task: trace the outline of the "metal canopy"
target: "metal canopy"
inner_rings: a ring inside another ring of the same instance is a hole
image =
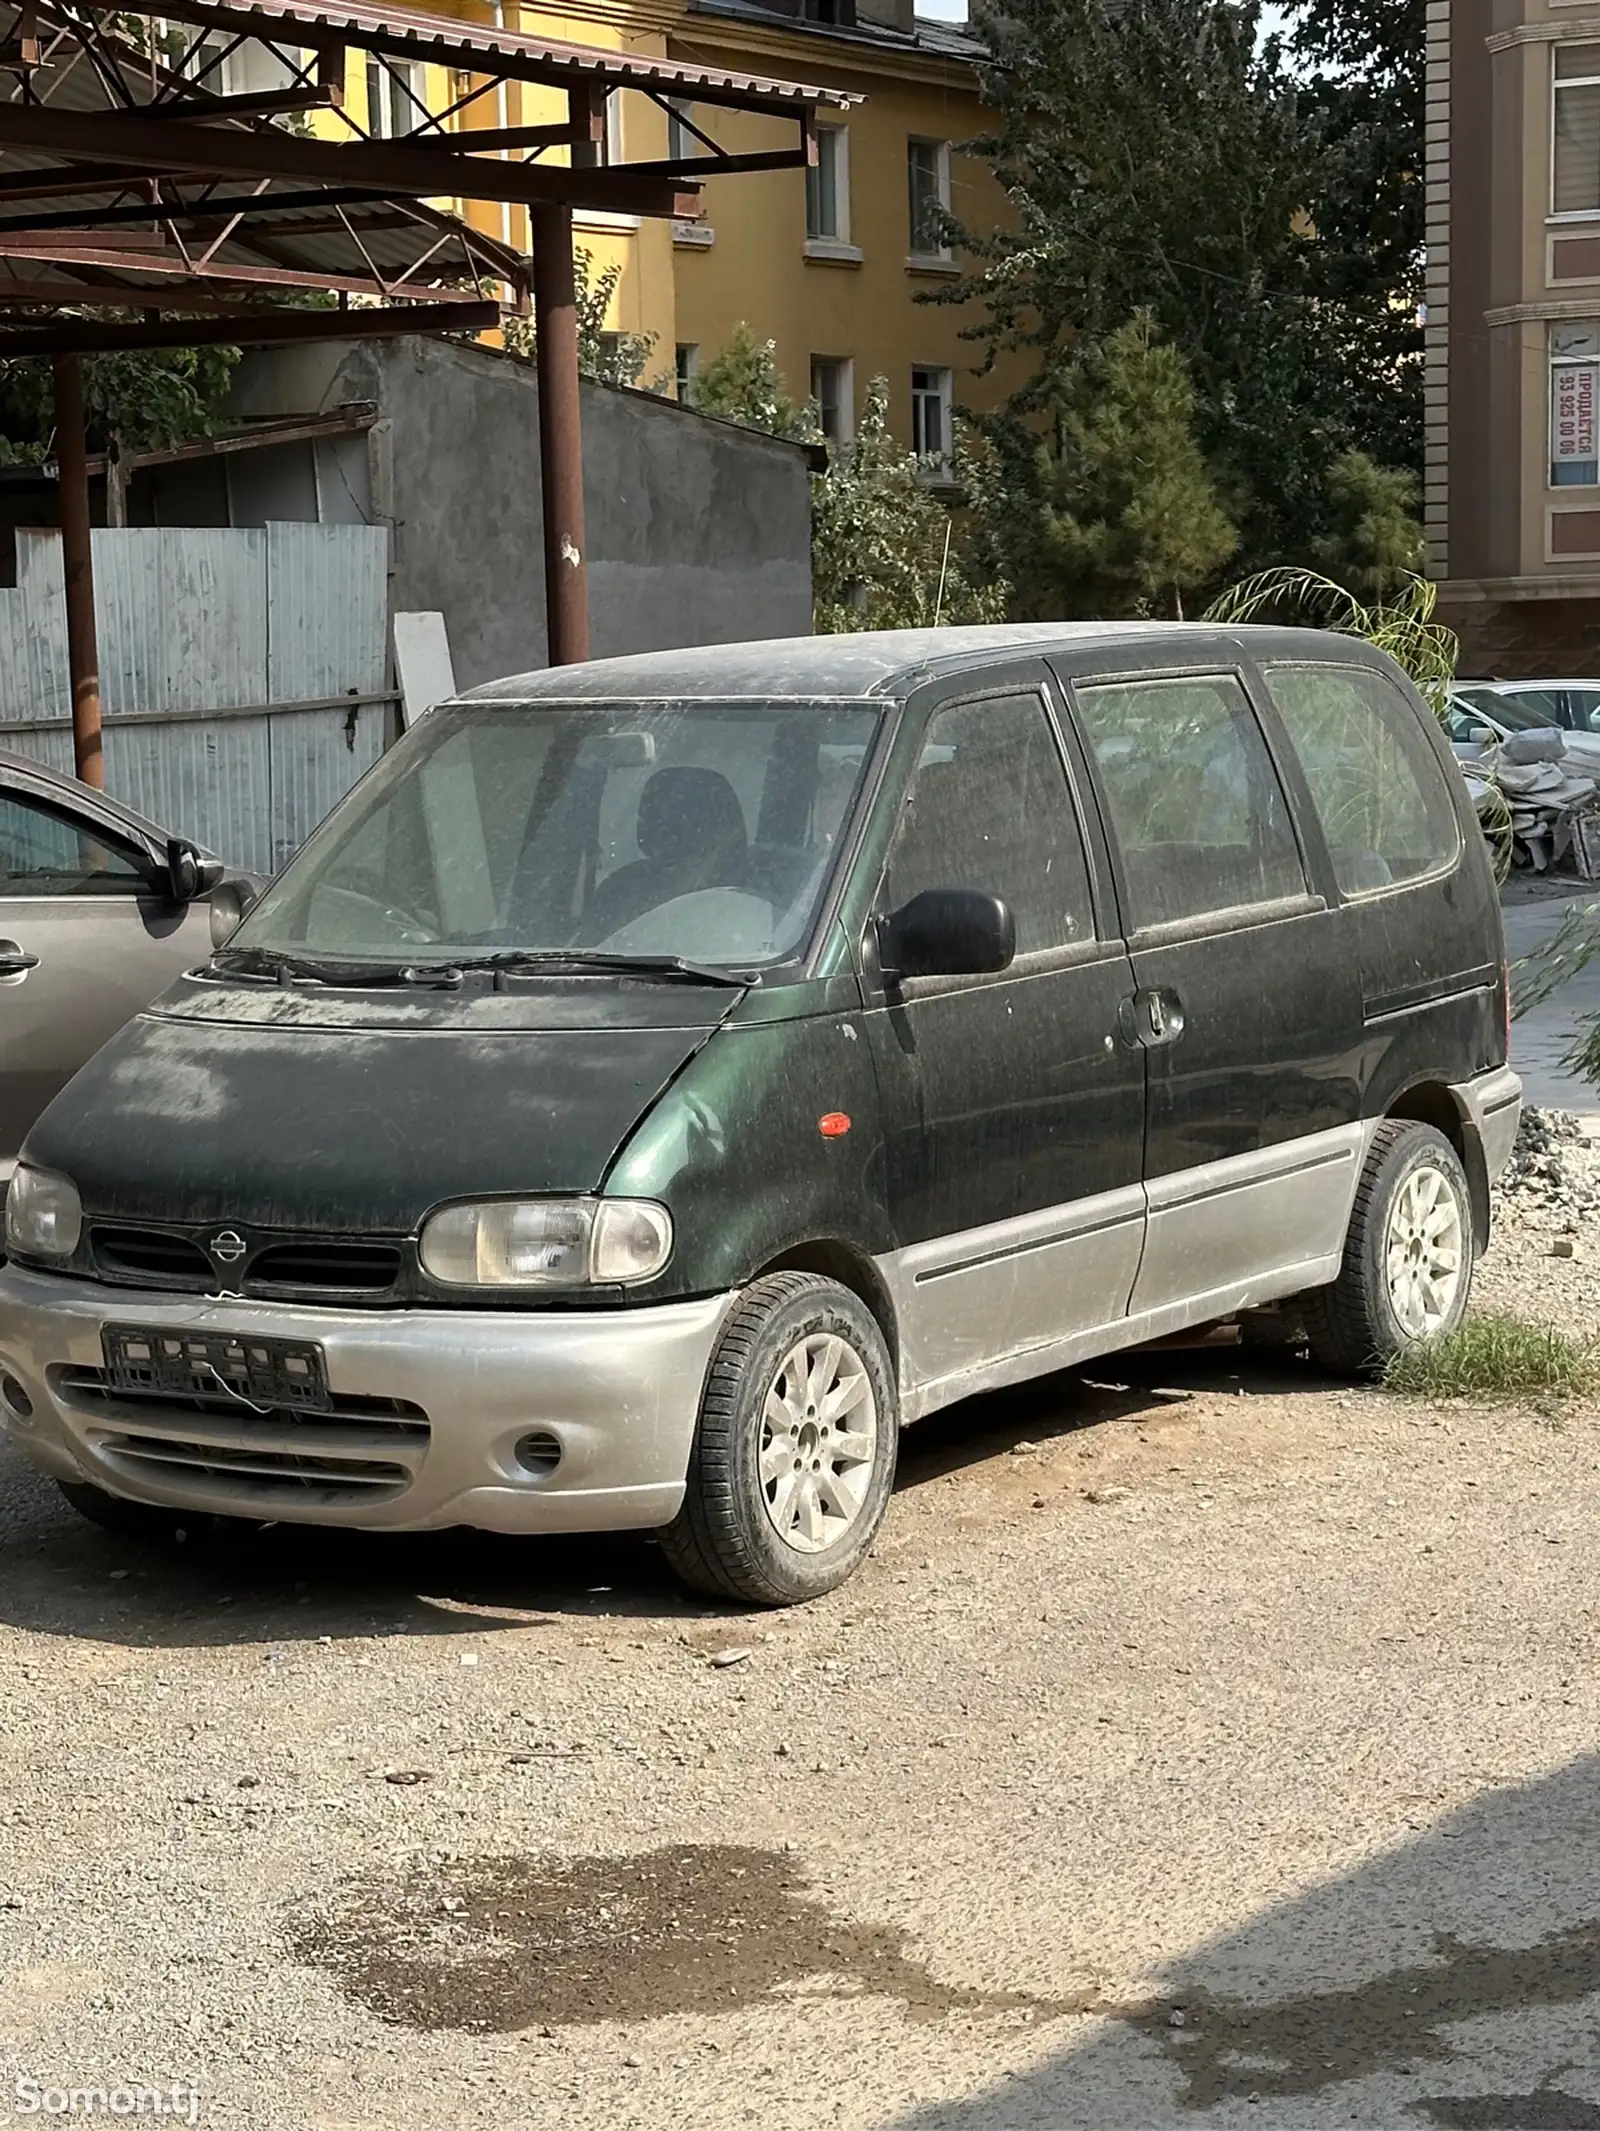
[[[80,777],[100,782],[99,720],[81,354],[199,344],[262,344],[419,331],[480,331],[532,302],[538,372],[548,631],[552,664],[588,655],[572,210],[694,219],[708,177],[814,163],[816,108],[855,101],[836,92],[682,62],[612,52],[364,0],[164,0],[160,17],[143,17],[90,0],[0,0],[0,358],[53,355],[76,756]],[[607,99],[626,88],[675,113],[693,154],[621,164],[605,160]],[[381,138],[344,107],[344,83],[354,53],[390,69],[390,83],[412,103],[409,130]],[[728,154],[679,107],[692,101],[758,113],[794,127],[788,146]],[[524,204],[529,213],[531,259],[439,210],[441,200]],[[532,126],[479,123],[510,81],[558,91],[565,115]],[[393,64],[420,61],[454,71],[455,101],[431,111]],[[260,87],[235,91],[229,64],[242,53]],[[171,42],[175,22],[196,34]]]

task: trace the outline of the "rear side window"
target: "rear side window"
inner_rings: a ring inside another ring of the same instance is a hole
[[[932,717],[885,875],[886,907],[896,910],[926,889],[965,888],[1002,896],[1015,917],[1018,954],[1048,950],[1094,937],[1088,872],[1079,826],[1059,751],[1042,699],[1032,692],[953,705]]]
[[[1081,726],[1098,766],[1123,861],[1130,904],[1127,923],[1135,930],[1303,895],[1305,879],[1285,796],[1248,697],[1234,676],[1210,675],[1090,686],[1076,691]]]
[[[1423,878],[1454,863],[1460,848],[1459,829],[1447,786],[1411,704],[1384,675],[1358,667],[1269,667],[1266,683],[1293,741],[1314,800],[1342,895],[1372,893]]]

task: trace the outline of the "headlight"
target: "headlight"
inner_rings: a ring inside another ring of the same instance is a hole
[[[5,1221],[8,1249],[15,1254],[32,1257],[67,1258],[77,1249],[82,1227],[81,1197],[75,1185],[65,1175],[19,1162],[14,1171],[7,1194]]]
[[[476,1202],[446,1207],[424,1222],[419,1245],[423,1268],[436,1280],[449,1285],[566,1288],[586,1285],[635,1283],[655,1277],[667,1264],[672,1248],[672,1221],[665,1207],[644,1200],[573,1200]]]

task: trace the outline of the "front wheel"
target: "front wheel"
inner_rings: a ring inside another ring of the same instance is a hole
[[[681,1581],[708,1595],[773,1606],[804,1602],[844,1583],[868,1552],[887,1509],[897,1460],[898,1416],[892,1371],[883,1334],[860,1299],[834,1282],[798,1271],[764,1276],[744,1291],[721,1336],[708,1373],[681,1511],[662,1536],[663,1550]]]
[[[1341,1374],[1379,1376],[1398,1353],[1452,1333],[1464,1319],[1470,1297],[1474,1254],[1470,1188],[1462,1164],[1448,1141],[1431,1126],[1390,1119],[1378,1126],[1357,1190],[1340,1273],[1334,1284],[1305,1298],[1304,1318],[1312,1352],[1324,1365]]]

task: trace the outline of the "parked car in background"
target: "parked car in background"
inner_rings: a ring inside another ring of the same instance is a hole
[[[1600,680],[1576,680],[1505,681],[1492,684],[1497,697],[1527,709],[1547,714],[1551,722],[1572,733],[1600,738]]]
[[[184,837],[169,833],[103,794],[25,757],[0,753],[0,1191],[8,1184],[23,1137],[47,1103],[101,1045],[184,970],[206,960],[212,948],[212,896],[228,875],[225,863]],[[240,874],[218,902],[218,927],[224,937],[258,883]]]
[[[1452,689],[1447,722],[1452,746],[1458,758],[1469,763],[1482,757],[1487,750],[1518,734],[1560,732],[1569,764],[1586,772],[1600,772],[1600,728],[1593,732],[1561,726],[1553,707],[1542,700],[1542,691],[1506,689],[1497,684],[1470,684]]]
[[[1519,1113],[1499,903],[1486,849],[1438,723],[1393,662],[1348,635],[1159,624],[924,631],[699,648],[541,671],[479,690],[424,717],[312,836],[208,966],[179,981],[84,1071],[31,1132],[6,1208],[10,1262],[0,1274],[0,1421],[85,1515],[128,1532],[205,1514],[389,1530],[468,1526],[518,1534],[651,1527],[689,1585],[729,1599],[786,1604],[834,1588],[863,1558],[889,1502],[901,1425],[965,1397],[1191,1327],[1288,1302],[1326,1364],[1356,1374],[1460,1324]]]

